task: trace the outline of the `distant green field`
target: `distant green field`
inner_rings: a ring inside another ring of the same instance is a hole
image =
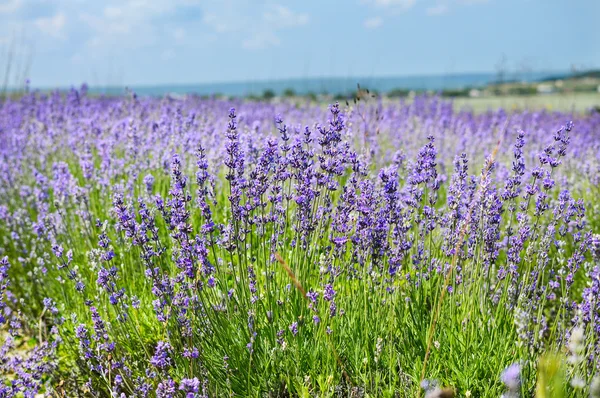
[[[495,111],[499,108],[503,108],[507,110],[516,109],[544,109],[562,111],[567,111],[584,112],[594,106],[600,106],[600,93],[575,93],[571,94],[555,94],[524,96],[507,96],[476,98],[457,98],[453,100],[457,110],[466,107],[471,108],[477,112],[482,112],[490,109]]]

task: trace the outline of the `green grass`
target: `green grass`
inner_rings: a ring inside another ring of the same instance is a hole
[[[555,94],[524,96],[504,96],[473,98],[460,98],[452,99],[457,109],[466,108],[472,109],[476,112],[484,112],[490,110],[494,111],[500,108],[508,110],[540,110],[583,113],[595,106],[600,106],[600,93],[572,93],[568,94]]]
[[[312,182],[319,194],[307,214],[315,228],[303,235],[298,229],[301,218],[300,208],[294,199],[299,181],[275,179],[273,167],[264,176],[270,188],[256,199],[262,204],[249,210],[251,217],[236,219],[222,156],[213,161],[221,168],[210,168],[215,185],[196,186],[194,154],[183,153],[183,174],[189,178],[181,196],[176,192],[182,181],[164,169],[147,169],[136,175],[127,168],[112,176],[109,188],[85,179],[76,152],[66,146],[58,146],[34,166],[50,177],[54,161],[67,161],[73,180],[85,193],[62,198],[51,188],[43,201],[20,196],[21,185],[37,186],[30,171],[35,163],[23,164],[18,185],[6,188],[4,202],[15,217],[0,225],[0,244],[12,263],[10,289],[20,301],[12,306],[21,310],[30,334],[35,334],[40,324],[45,338],[52,324],[60,330],[60,371],[55,380],[72,380],[85,392],[88,379],[99,396],[110,396],[117,375],[125,379],[120,389],[132,395],[140,379],[154,390],[161,380],[195,378],[207,381],[212,396],[340,396],[411,397],[420,395],[422,378],[453,388],[458,396],[497,397],[507,390],[499,378],[506,366],[520,362],[523,396],[554,394],[559,388],[551,379],[563,372],[567,378],[583,372],[588,385],[597,373],[581,364],[558,370],[568,353],[561,338],[570,329],[573,313],[560,302],[561,297],[580,300],[592,262],[576,233],[600,230],[599,212],[589,211],[586,228],[564,219],[558,201],[560,186],[547,190],[548,197],[516,198],[513,204],[522,206],[523,219],[519,221],[507,202],[498,217],[498,241],[529,225],[531,236],[520,251],[516,280],[496,278],[498,268],[509,264],[507,245],[498,247],[498,256],[486,267],[494,248],[487,247],[486,234],[492,225],[494,199],[502,188],[490,167],[470,163],[473,189],[461,199],[468,217],[441,227],[442,216],[453,214],[448,201],[451,172],[438,190],[431,181],[419,184],[424,196],[412,204],[386,211],[385,183],[371,170],[353,173],[349,166],[334,178],[345,190],[331,191]],[[194,267],[207,261],[214,266],[214,288],[208,276],[198,272],[174,281],[164,309],[165,320],[158,319],[154,310],[154,277],[146,276],[145,270],[156,267],[161,276],[175,278],[180,272],[176,261],[198,241],[207,248],[194,253]],[[556,301],[529,286],[547,286],[550,279],[580,254],[586,256],[569,292],[562,279]],[[147,206],[154,228],[136,230],[148,242],[136,244],[115,213],[114,200],[123,192],[125,207],[138,227],[142,224],[141,204]],[[182,224],[170,225],[171,210],[162,211],[145,189],[143,179],[147,172],[156,177],[152,194],[165,199],[182,199],[186,215]],[[74,330],[82,323],[94,334],[89,299],[105,324],[106,339],[99,331],[89,344],[96,358],[88,359]],[[572,195],[597,206],[596,189],[579,169],[566,170],[580,180]],[[112,282],[126,294],[114,304],[97,282],[100,269],[116,268]],[[150,364],[158,342],[170,343],[172,364],[166,370]],[[206,233],[202,227],[210,220],[195,202],[204,199],[219,230]],[[403,164],[393,178],[404,187],[413,165]],[[373,228],[380,218],[400,214],[402,222],[386,224],[383,232]],[[46,296],[55,299],[60,314],[51,317],[41,303]],[[66,254],[59,258],[52,254],[54,243],[72,251],[73,259],[66,268]],[[429,231],[420,220],[426,219],[430,206],[437,211],[436,227]],[[342,235],[363,239],[337,248],[330,238]],[[323,296],[329,283],[335,290],[336,314]],[[36,235],[30,225],[45,213],[42,220],[49,234]],[[121,360],[127,367],[108,371],[90,370],[90,365],[110,366]],[[586,350],[595,345],[592,323],[585,325]],[[86,286],[80,294],[66,273],[71,269]],[[126,159],[126,165],[136,163],[121,146],[110,159]],[[350,216],[348,231],[336,231],[334,219]],[[541,214],[534,213],[535,199],[547,201],[550,208]],[[390,277],[387,268],[394,259],[399,261],[398,275]],[[183,357],[184,348],[198,348],[199,358]],[[510,164],[513,152],[507,150],[495,159]],[[305,292],[319,292],[318,304],[311,304]],[[90,153],[98,170],[101,165],[101,156],[95,150]],[[100,344],[114,341],[115,350],[107,354]],[[276,222],[254,222],[266,215],[277,215]],[[98,246],[103,233],[111,241],[107,249]],[[567,385],[562,393],[575,397],[581,393]],[[250,205],[249,188],[244,189],[240,201]],[[412,247],[399,251],[399,241],[405,237]],[[106,250],[114,250],[114,259],[101,259]],[[375,234],[388,246],[380,252]],[[249,286],[254,272],[256,280],[256,293]],[[257,161],[248,164],[246,173],[256,168]],[[134,297],[140,301],[139,308],[132,307]],[[513,297],[516,284],[523,290]],[[278,202],[278,193],[290,194]],[[183,313],[184,299],[191,300]],[[369,213],[357,205],[373,208]],[[566,227],[565,235],[554,232]],[[379,142],[389,146],[384,135]],[[159,254],[144,257],[151,250]],[[526,183],[541,184],[531,178]]]

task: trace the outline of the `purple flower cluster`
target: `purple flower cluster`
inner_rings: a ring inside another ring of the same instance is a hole
[[[8,298],[11,297],[8,271],[10,265],[7,257],[3,257],[0,262],[0,397],[15,397],[20,396],[33,397],[42,392],[52,392],[52,387],[48,382],[48,377],[57,370],[57,348],[60,341],[57,328],[53,327],[49,330],[45,341],[29,349],[23,349],[18,342],[26,332],[22,327],[22,314],[13,311],[14,301]],[[58,312],[51,299],[45,298],[44,304],[54,315]]]
[[[512,342],[508,353],[487,353],[508,369],[486,369],[483,378],[499,375],[510,395],[532,382],[528,366],[547,351],[564,349],[575,326],[592,336],[600,335],[600,203],[600,114],[570,115],[557,112],[454,112],[452,103],[433,97],[417,97],[410,103],[315,106],[196,98],[87,97],[81,89],[65,93],[30,93],[0,106],[0,333],[40,335],[39,345],[25,356],[8,356],[15,339],[9,336],[0,350],[0,397],[39,392],[57,366],[77,379],[83,393],[99,396],[198,397],[222,393],[242,396],[306,380],[308,390],[328,384],[313,366],[329,366],[340,385],[377,376],[381,380],[407,380],[398,373],[414,368],[438,301],[446,333],[433,332],[440,339],[498,329]],[[581,353],[588,385],[600,371],[600,338],[588,338]],[[441,357],[450,342],[435,344]],[[2,379],[14,367],[15,379]],[[419,383],[405,382],[414,392]]]

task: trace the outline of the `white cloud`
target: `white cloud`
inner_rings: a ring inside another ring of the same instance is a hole
[[[437,16],[442,15],[448,13],[451,7],[458,6],[469,6],[479,4],[484,4],[489,2],[491,0],[438,0],[437,4],[427,7],[425,11],[427,15],[432,16]]]
[[[212,28],[215,32],[220,33],[224,33],[236,30],[236,25],[231,23],[231,20],[221,17],[215,13],[211,12],[209,13],[205,13],[202,20],[204,24],[205,24]]]
[[[363,3],[371,4],[378,7],[387,8],[391,8],[399,10],[406,10],[413,7],[417,0],[362,0]]]
[[[18,10],[21,6],[23,4],[23,0],[3,0],[0,4],[0,14],[11,14]]]
[[[212,29],[214,33],[219,35],[228,34],[240,41],[242,48],[249,50],[260,50],[280,45],[281,41],[278,33],[283,30],[296,28],[307,25],[310,20],[309,14],[296,11],[282,5],[272,4],[261,7],[249,2],[240,4],[224,0],[219,2],[207,2],[204,7],[203,23]]]
[[[43,33],[56,38],[65,38],[64,32],[64,28],[67,20],[66,16],[63,12],[59,12],[51,17],[44,17],[38,18],[33,21],[34,25]]]
[[[272,5],[263,11],[262,18],[256,23],[250,23],[247,28],[248,36],[242,40],[242,47],[248,50],[260,50],[280,45],[281,41],[276,32],[280,30],[299,27],[308,24],[310,18],[308,14],[295,12],[284,6],[280,5]]]
[[[114,6],[106,6],[104,10],[104,15],[106,18],[113,19],[119,18],[123,16],[123,11],[121,8]]]
[[[115,49],[133,49],[156,44],[165,33],[177,42],[184,40],[185,30],[166,26],[164,17],[184,6],[198,5],[198,0],[123,0],[104,3],[103,7],[99,13],[86,12],[79,14],[79,19],[89,26],[93,32],[91,37],[86,41],[86,46],[96,52],[100,49],[111,51]]]
[[[387,6],[397,6],[397,5],[405,7],[409,7],[415,4],[415,0],[375,0],[376,5]]]
[[[426,10],[426,14],[430,16],[435,16],[442,15],[448,12],[449,8],[446,4],[439,4],[437,5],[428,7]]]
[[[309,15],[305,13],[296,13],[284,6],[280,5],[273,5],[263,13],[263,18],[264,22],[280,28],[285,28],[296,27],[306,25],[309,21]]]
[[[365,28],[370,29],[375,29],[381,27],[383,24],[383,19],[380,17],[373,17],[365,20],[363,24]]]
[[[60,7],[58,14],[45,16],[36,20],[35,27],[46,36],[54,38],[65,38],[70,23],[75,19],[82,28],[84,46],[76,51],[83,59],[116,56],[122,52],[163,44],[200,46],[220,40],[235,40],[241,48],[249,50],[259,50],[280,45],[283,40],[283,31],[300,28],[310,23],[310,15],[300,9],[295,9],[286,2],[258,4],[251,0],[104,0],[100,2],[94,2],[94,7]],[[0,10],[12,9],[29,0],[0,0]],[[56,0],[65,5],[83,0]],[[158,51],[157,58],[172,58],[167,54],[162,54]]]
[[[105,8],[103,16],[101,16],[85,13],[80,14],[80,19],[95,31],[95,36],[90,41],[100,44],[110,36],[123,35],[129,34],[132,30],[132,26],[135,25],[135,21],[131,20],[127,21],[125,17],[117,16],[120,13],[115,9],[111,9],[108,13]]]

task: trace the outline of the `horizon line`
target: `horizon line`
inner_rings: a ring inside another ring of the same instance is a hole
[[[80,87],[85,84],[91,89],[104,88],[104,89],[111,88],[117,89],[122,88],[153,88],[166,87],[179,88],[199,86],[222,85],[253,84],[286,83],[284,82],[298,82],[310,80],[357,80],[357,84],[361,84],[358,80],[385,79],[438,78],[458,77],[470,75],[473,76],[479,75],[484,76],[497,75],[498,71],[465,71],[465,72],[413,74],[392,75],[388,74],[367,76],[354,75],[356,76],[324,75],[300,77],[296,76],[269,79],[267,78],[221,80],[197,82],[166,83],[168,82],[121,84],[116,83],[100,84],[91,84],[84,82],[77,85],[73,84],[67,85],[43,85],[37,86],[30,81],[29,87],[32,89],[49,90],[60,89],[68,89]],[[517,75],[538,75],[545,74],[549,77],[555,74],[566,75],[575,73],[568,70],[562,70],[550,69],[548,70],[512,71],[508,71],[504,74],[506,78]],[[595,70],[595,68],[585,70],[588,71]],[[10,89],[19,87],[6,87]]]

